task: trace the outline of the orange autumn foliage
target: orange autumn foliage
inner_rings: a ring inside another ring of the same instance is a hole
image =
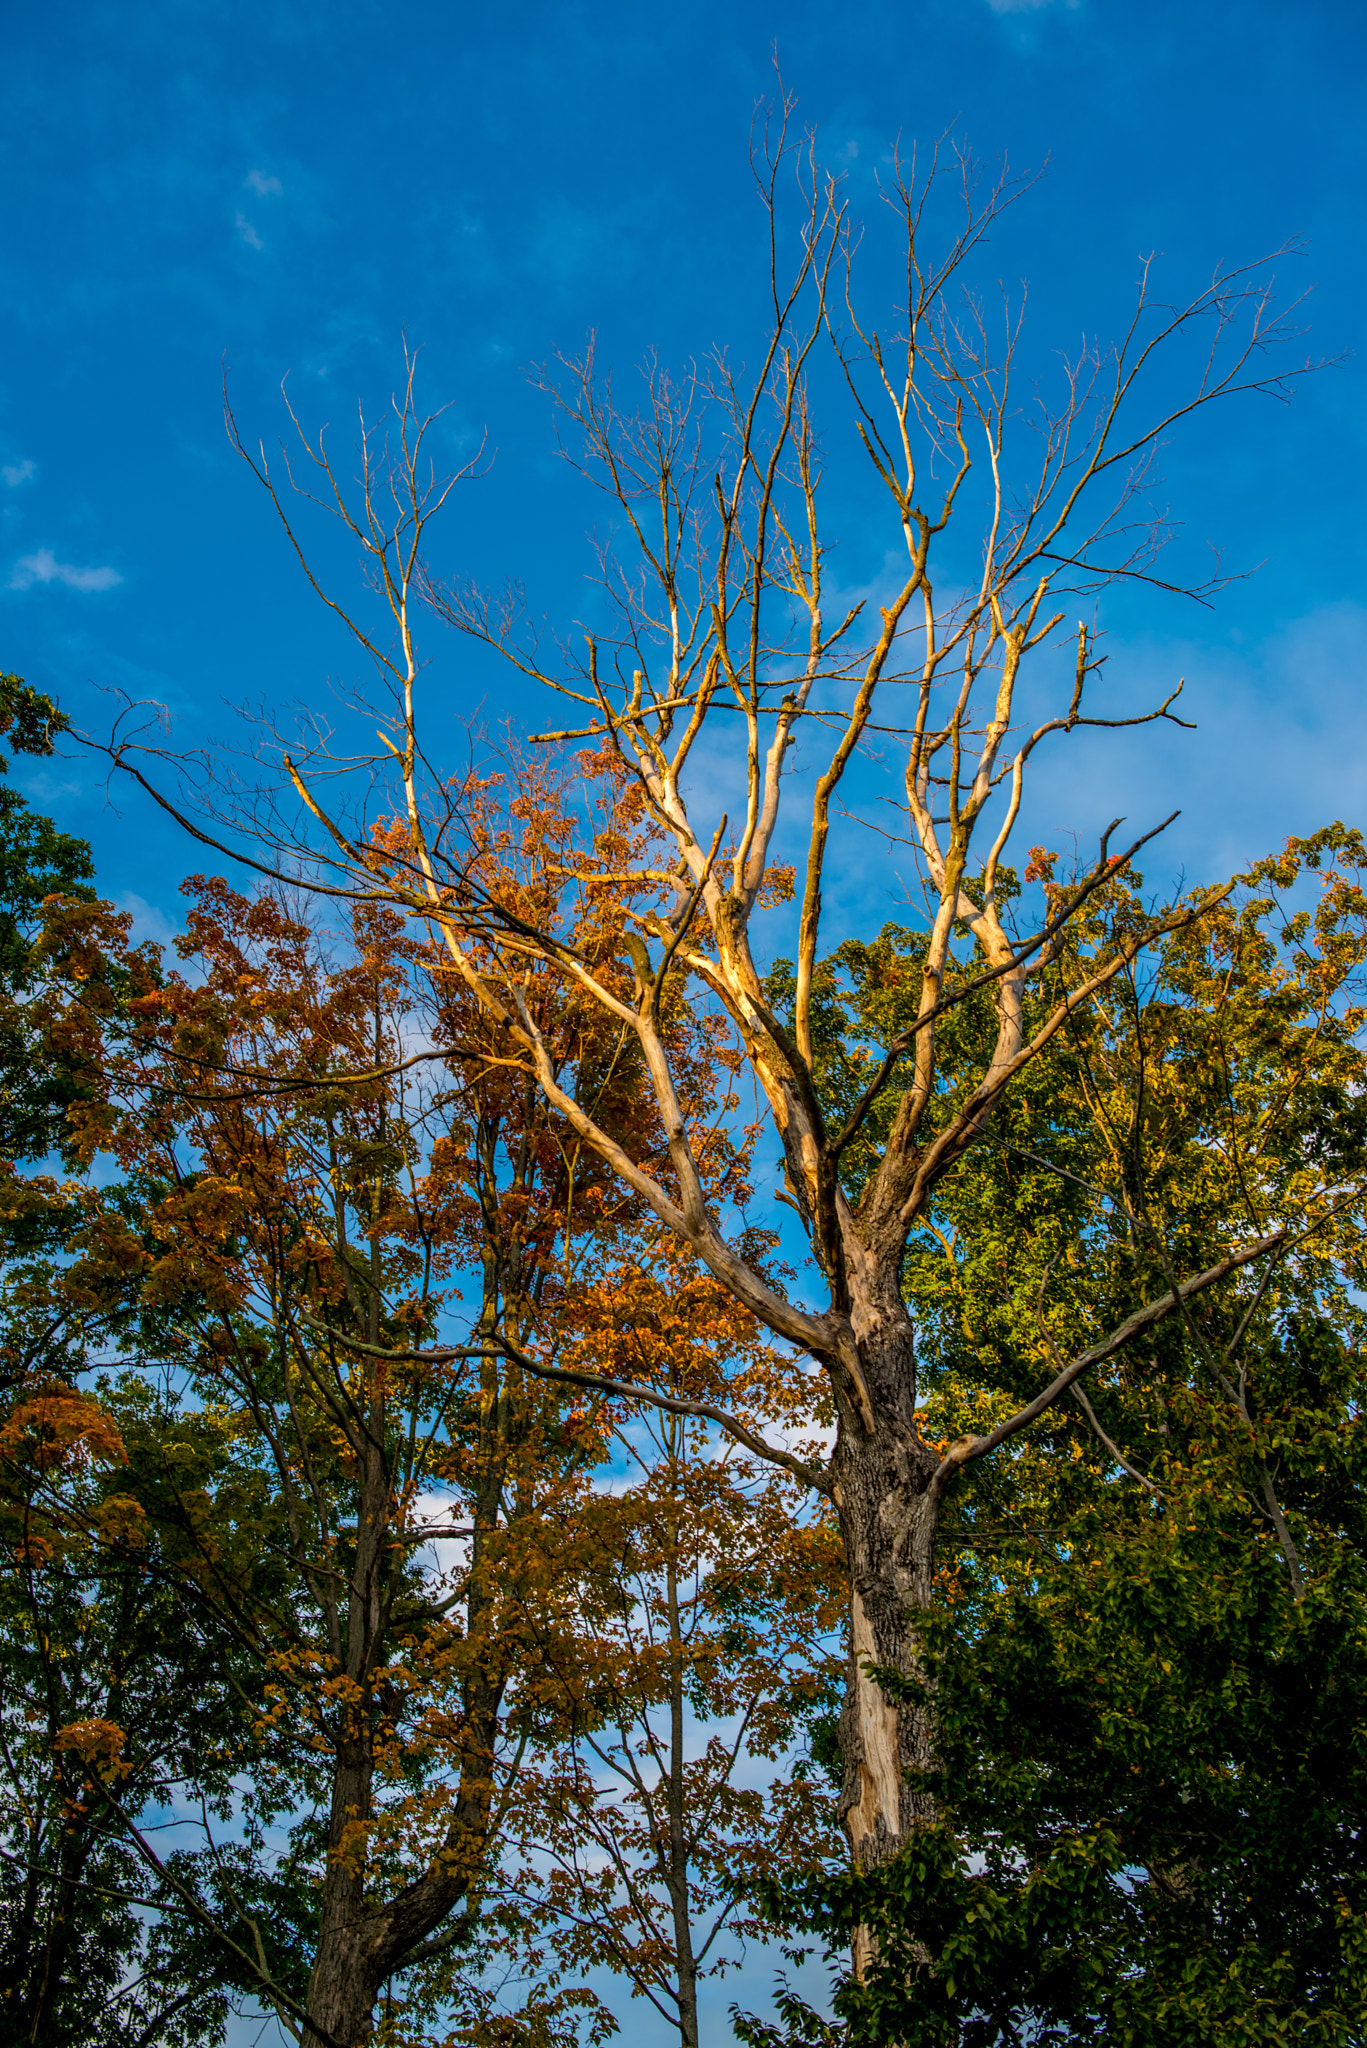
[[[160,966],[101,909],[60,908],[68,998],[53,1027],[92,1082],[72,1124],[86,1157],[101,1151],[150,1196],[138,1228],[112,1206],[91,1208],[73,1241],[72,1287],[136,1295],[194,1401],[175,1431],[139,1446],[136,1484],[88,1517],[97,1539],[170,1575],[190,1626],[245,1658],[253,1704],[236,1767],[275,1812],[316,1806],[325,1848],[312,1868],[313,1982],[328,2032],[344,2037],[339,2004],[395,1974],[456,1913],[476,1913],[498,1882],[500,1849],[513,1811],[526,1818],[525,1745],[573,1722],[575,1694],[616,1654],[588,1628],[583,1589],[601,1572],[605,1534],[596,1472],[632,1405],[546,1379],[546,1372],[603,1371],[716,1399],[804,1402],[800,1377],[760,1342],[752,1320],[669,1240],[510,1063],[489,1015],[395,913],[361,907],[309,924],[281,894],[193,878],[181,968]],[[621,912],[611,888],[573,869],[565,790],[550,776],[524,776],[514,802],[492,776],[467,809],[466,886],[504,911],[559,915],[603,973],[621,945]],[[668,1167],[668,1146],[633,1049],[563,982],[528,965],[525,1009],[556,1042],[566,1078],[630,1146]],[[709,1199],[744,1204],[749,1132],[736,1124],[735,1053],[714,1022],[698,1020],[666,985],[660,1005],[693,1117],[705,1120]],[[645,842],[638,812],[609,777],[594,798],[632,859]],[[567,2009],[592,2001],[536,1941],[548,1984]],[[378,870],[404,861],[404,829],[377,830],[368,857]]]

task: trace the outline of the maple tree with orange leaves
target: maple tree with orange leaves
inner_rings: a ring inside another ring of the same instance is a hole
[[[683,1270],[676,1249],[507,1059],[483,1009],[396,914],[362,904],[309,923],[269,888],[246,896],[217,879],[193,878],[181,954],[189,974],[127,944],[126,919],[75,899],[51,904],[48,943],[63,972],[52,1041],[84,1083],[69,1122],[79,1160],[107,1159],[144,1200],[137,1216],[96,1201],[84,1213],[60,1287],[92,1305],[133,1297],[163,1338],[160,1360],[127,1339],[102,1401],[52,1388],[11,1407],[6,1445],[31,1482],[27,1512],[35,1529],[75,1526],[167,1592],[188,1642],[225,1653],[224,1707],[201,1767],[144,1771],[136,1726],[73,1721],[52,1747],[87,1759],[93,1790],[157,1892],[234,1983],[307,2039],[346,2043],[370,2037],[378,2004],[395,2039],[454,2002],[475,2030],[509,2025],[479,1967],[501,1952],[528,1983],[523,2029],[610,2025],[548,1924],[504,1910],[503,1848],[551,1779],[526,1763],[583,1725],[584,1700],[602,1701],[616,1653],[585,1594],[603,1583],[606,1527],[654,1513],[645,1496],[605,1503],[600,1474],[615,1437],[657,1392],[703,1429],[730,1384],[786,1385],[796,1423],[811,1392],[702,1269]],[[528,993],[565,1049],[565,1081],[641,1150],[668,1155],[634,1050],[548,976]],[[667,1031],[698,1111],[712,1117],[706,1169],[717,1201],[746,1200],[746,1132],[735,1125],[734,1054],[721,1035],[675,1001]],[[491,830],[480,856],[514,915],[542,915],[564,884],[546,854],[568,836],[562,789],[551,781],[521,789],[515,829]],[[147,1822],[148,1803],[194,1800],[203,1803],[197,1842],[162,1850]],[[73,1501],[72,1470],[100,1454],[122,1465],[120,1507]],[[580,943],[607,949],[618,938],[609,894],[588,892]],[[605,793],[610,825],[629,839],[638,824],[620,790]],[[376,867],[393,857],[391,829],[374,834]],[[669,1289],[671,1320],[641,1351]],[[487,816],[501,819],[504,792],[490,781]]]

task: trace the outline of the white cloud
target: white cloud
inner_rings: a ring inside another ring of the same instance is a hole
[[[19,590],[27,589],[36,583],[44,585],[56,582],[74,590],[85,592],[108,590],[122,582],[122,576],[111,566],[84,568],[57,561],[51,549],[41,548],[17,562],[9,580],[9,588]]]
[[[126,893],[115,899],[115,908],[129,914],[133,920],[132,935],[135,942],[150,940],[169,950],[179,933],[179,929],[160,908],[137,893]]]
[[[1188,684],[1178,710],[1199,727],[1194,732],[1157,724],[1129,734],[1079,731],[1051,760],[1039,751],[1040,772],[1016,842],[1067,843],[1072,829],[1089,843],[1112,816],[1124,812],[1138,833],[1180,804],[1183,815],[1141,858],[1141,869],[1159,892],[1171,887],[1178,872],[1195,882],[1225,877],[1276,849],[1289,834],[1309,833],[1337,817],[1359,827],[1364,823],[1363,789],[1367,787],[1367,708],[1361,682],[1367,671],[1367,607],[1345,599],[1287,622],[1264,640],[1231,647],[1157,636],[1115,637],[1105,678],[1114,679],[1109,703],[1098,697],[1096,715],[1124,716],[1149,709],[1184,675]]]
[[[252,169],[247,176],[243,183],[260,196],[265,197],[279,196],[283,190],[280,180],[257,169]]]
[[[264,244],[254,227],[246,219],[240,211],[236,214],[236,225],[240,239],[249,246],[257,250],[264,249]]]
[[[36,473],[36,465],[32,460],[26,459],[20,463],[0,465],[0,477],[8,488],[16,488],[32,478]]]

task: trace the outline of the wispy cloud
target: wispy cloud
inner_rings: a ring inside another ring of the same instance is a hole
[[[240,239],[253,249],[260,250],[264,249],[264,244],[254,227],[239,210],[236,216],[236,226]]]
[[[19,463],[0,466],[0,477],[8,488],[17,488],[36,474],[36,465],[32,460],[26,459]]]
[[[1079,0],[988,0],[988,4],[992,11],[1001,14],[1013,14],[1037,12],[1051,6],[1058,6],[1061,11],[1073,11],[1079,6]]]
[[[158,905],[153,904],[137,892],[125,892],[115,899],[115,908],[130,915],[133,921],[131,935],[136,942],[151,940],[164,948],[170,948],[179,934],[179,929]]]
[[[122,582],[122,576],[111,566],[85,567],[59,562],[49,548],[40,548],[35,553],[21,558],[15,565],[9,581],[9,588],[17,590],[27,589],[36,584],[46,585],[56,582],[76,591],[87,592],[108,590]]]
[[[252,169],[244,181],[245,185],[260,196],[265,197],[279,196],[283,190],[280,180],[274,176],[265,173],[258,169]]]

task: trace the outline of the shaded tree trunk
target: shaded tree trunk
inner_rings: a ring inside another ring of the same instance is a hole
[[[469,1899],[478,1877],[490,1828],[493,1788],[491,1765],[503,1693],[501,1681],[475,1686],[467,1697],[460,1792],[442,1850],[422,1877],[380,1907],[366,1905],[364,1837],[355,1861],[338,1851],[360,1798],[367,1795],[371,1773],[368,1757],[358,1766],[349,1758],[335,1775],[329,1836],[329,1851],[314,1968],[306,2002],[311,2027],[305,2031],[303,2048],[333,2042],[340,2048],[361,2048],[371,2037],[374,2010],[383,1983],[400,1967],[414,1960],[435,1933],[447,1926],[461,1901]]]
[[[875,1674],[880,1667],[914,1681],[920,1674],[914,1621],[931,1601],[939,1456],[920,1439],[915,1416],[915,1361],[913,1332],[898,1289],[886,1279],[872,1287],[851,1318],[866,1398],[854,1398],[850,1372],[836,1368],[838,1428],[831,1470],[850,1578],[850,1657],[840,1727],[843,1779],[838,1809],[856,1866],[866,1870],[891,1860],[905,1847],[916,1825],[934,1817],[931,1797],[908,1782],[908,1775],[928,1771],[936,1751],[929,1703],[889,1696]],[[854,1967],[862,1975],[872,1956],[872,1942],[862,1931],[855,1944]]]

